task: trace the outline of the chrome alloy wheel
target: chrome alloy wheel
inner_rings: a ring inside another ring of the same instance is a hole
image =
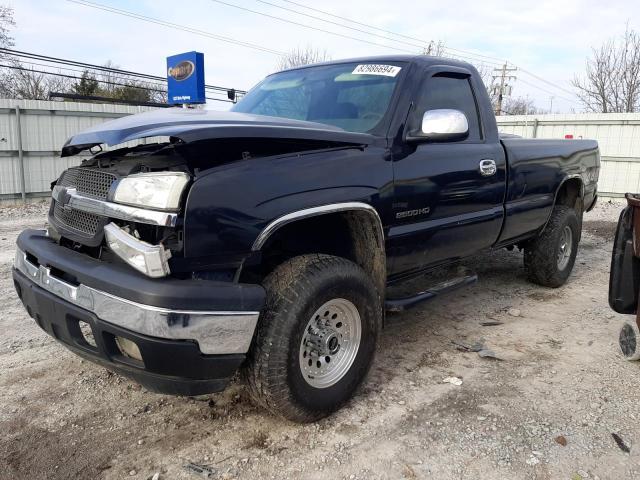
[[[352,366],[357,354],[361,339],[362,329],[360,315],[355,305],[347,299],[337,298],[325,303],[314,313],[305,328],[299,351],[299,362],[302,374],[306,382],[314,388],[326,388],[332,386],[342,379]]]
[[[562,231],[560,239],[559,249],[557,255],[557,261],[558,269],[562,271],[566,268],[570,260],[572,254],[573,244],[573,233],[570,226],[566,225]]]

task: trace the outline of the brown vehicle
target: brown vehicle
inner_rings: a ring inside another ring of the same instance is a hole
[[[640,194],[626,194],[628,205],[620,215],[612,255],[609,291],[609,304],[616,313],[637,315],[635,321],[626,321],[620,332],[619,343],[622,353],[627,360],[640,360],[640,314],[638,310],[638,298],[640,286]]]

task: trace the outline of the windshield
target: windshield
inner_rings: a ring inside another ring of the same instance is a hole
[[[231,111],[310,121],[333,125],[352,132],[369,132],[380,123],[388,109],[402,66],[395,64],[350,63],[312,67],[278,73],[268,77],[250,91],[238,104],[233,107]]]

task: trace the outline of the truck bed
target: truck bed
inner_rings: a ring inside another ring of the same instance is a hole
[[[499,244],[510,243],[544,226],[550,214],[560,184],[573,178],[581,179],[584,186],[584,210],[588,209],[595,201],[597,193],[597,181],[600,165],[600,159],[597,142],[593,140],[533,139],[511,137],[502,137],[501,141],[507,158],[508,167],[507,189],[505,199],[505,220]]]

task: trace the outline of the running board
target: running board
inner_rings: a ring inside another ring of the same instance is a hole
[[[401,312],[414,307],[419,304],[432,299],[442,294],[476,283],[478,279],[477,273],[470,273],[464,276],[454,278],[435,285],[429,289],[412,296],[393,299],[387,299],[385,302],[385,309],[389,312]]]

